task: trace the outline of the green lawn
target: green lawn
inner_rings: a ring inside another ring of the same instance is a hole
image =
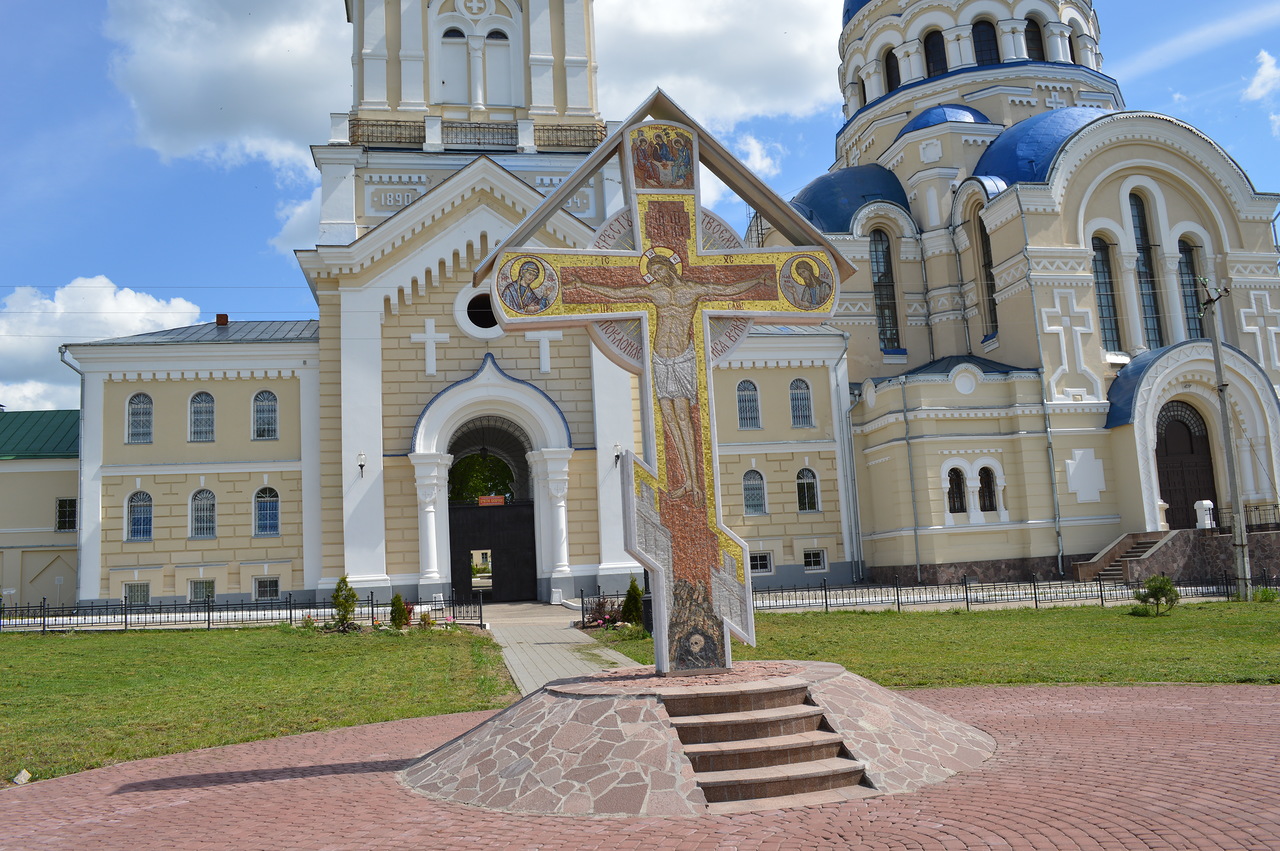
[[[139,758],[293,734],[404,718],[504,707],[518,697],[493,641],[460,630],[340,635],[284,628],[51,634],[0,633],[0,786],[25,767],[37,780]]]
[[[1177,606],[1170,616],[1137,618],[1127,608],[1069,608],[897,613],[856,611],[759,614],[756,648],[734,643],[734,659],[787,659],[832,661],[884,685],[897,688],[981,684],[1119,682],[1280,683],[1280,604],[1203,603]],[[641,663],[653,664],[651,641],[610,642],[608,632],[599,637]]]

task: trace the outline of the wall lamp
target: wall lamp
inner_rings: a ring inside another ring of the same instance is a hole
[[[614,457],[615,467],[619,465],[622,454],[622,448],[619,443],[615,443],[614,446],[615,453]]]
[[[364,478],[364,471],[367,461],[367,456],[363,451],[357,454],[357,462],[359,469],[361,478]]]

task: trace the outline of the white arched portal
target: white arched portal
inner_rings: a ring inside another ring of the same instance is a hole
[[[528,455],[536,527],[539,594],[556,583],[571,580],[568,551],[567,495],[569,465],[573,452],[567,420],[554,401],[536,386],[509,376],[499,367],[492,354],[487,354],[478,372],[438,393],[423,411],[414,429],[410,459],[414,466],[419,516],[419,599],[430,599],[432,594],[447,592],[451,581],[447,478],[453,458],[447,451],[451,439],[460,428],[477,417],[498,416],[512,421],[526,431],[533,449]]]
[[[1220,498],[1229,493],[1225,460],[1220,453],[1227,437],[1222,434],[1211,344],[1205,340],[1193,340],[1158,351],[1144,369],[1132,397],[1132,416],[1143,511],[1147,530],[1160,529],[1160,488],[1155,456],[1157,415],[1168,402],[1180,399],[1191,401],[1203,413],[1215,449],[1214,466]],[[1223,363],[1230,404],[1231,427],[1242,486],[1241,500],[1275,502],[1280,474],[1280,404],[1265,372],[1256,362],[1235,348],[1223,346]]]

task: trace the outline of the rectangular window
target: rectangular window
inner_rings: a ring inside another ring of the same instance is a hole
[[[1111,248],[1102,238],[1094,237],[1093,242],[1093,270],[1099,314],[1100,331],[1104,348],[1108,351],[1115,352],[1122,351],[1119,317],[1111,261]]]
[[[215,585],[215,581],[211,579],[190,580],[188,598],[190,602],[199,602],[212,601],[214,597]]]
[[[803,565],[806,572],[825,572],[827,568],[826,561],[826,554],[824,549],[807,549],[803,551]]]
[[[66,532],[77,531],[77,498],[58,498],[56,505],[56,515],[55,532]]]
[[[124,601],[132,605],[136,604],[143,605],[150,603],[149,582],[131,582],[129,583],[124,583],[122,594]]]
[[[769,552],[752,552],[750,555],[750,571],[754,574],[758,573],[763,574],[772,573],[773,569],[772,560],[772,554]]]
[[[1179,265],[1178,269],[1183,308],[1189,338],[1194,339],[1204,337],[1202,322],[1194,248],[1188,242],[1180,240],[1178,244],[1179,248]]]
[[[255,579],[255,599],[260,600],[280,600],[280,583],[278,577],[259,577]]]

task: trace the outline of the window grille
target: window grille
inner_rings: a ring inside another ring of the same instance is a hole
[[[884,65],[886,88],[886,92],[892,92],[901,87],[901,78],[899,61],[895,53],[890,49],[885,52],[883,61]]]
[[[750,570],[752,574],[761,573],[771,573],[773,568],[772,561],[772,554],[769,552],[752,552],[750,555]]]
[[[947,73],[948,67],[946,52],[945,39],[940,31],[934,30],[925,36],[923,44],[926,67],[926,76],[930,78],[940,76]]]
[[[1202,322],[1195,255],[1195,248],[1185,240],[1179,240],[1178,246],[1180,259],[1178,268],[1183,308],[1187,325],[1188,337],[1193,339],[1204,337]]]
[[[948,473],[948,489],[947,494],[949,514],[967,514],[967,485],[964,472],[957,468],[953,468]]]
[[[254,498],[254,537],[274,537],[279,535],[279,494],[274,488],[266,487],[257,491]]]
[[[489,40],[502,41],[509,41],[508,35],[504,31],[495,29],[489,32],[486,38]]]
[[[255,580],[255,599],[260,600],[280,600],[280,581],[278,577],[257,577]]]
[[[806,380],[796,379],[790,383],[790,399],[792,423],[792,428],[810,428],[814,426],[811,388]]]
[[[151,397],[144,393],[133,394],[128,403],[128,427],[127,444],[151,444],[153,437],[153,403]]]
[[[988,467],[984,467],[979,472],[979,509],[983,512],[993,512],[997,510],[996,483],[994,471]]]
[[[871,263],[875,306],[881,351],[900,350],[900,340],[895,287],[892,270],[891,255],[891,243],[887,234],[882,230],[873,230],[870,237]]]
[[[191,502],[191,538],[216,538],[216,499],[213,493],[205,488],[194,493]]]
[[[198,579],[189,581],[189,593],[188,598],[189,602],[198,602],[213,601],[215,594],[215,581],[211,579]]]
[[[56,515],[55,532],[68,532],[77,530],[78,518],[78,506],[76,498],[58,498],[56,504]]]
[[[993,253],[989,234],[983,221],[979,217],[977,221],[981,254],[984,304],[985,308],[984,314],[984,333],[988,336],[998,333],[998,325],[996,291],[996,283],[994,275],[994,264]]]
[[[189,441],[194,442],[210,442],[214,440],[215,401],[212,395],[206,392],[200,392],[191,397],[190,404],[190,422]]]
[[[763,476],[759,471],[748,470],[743,477],[744,511],[745,515],[764,515],[767,511],[766,507],[765,486]]]
[[[826,570],[826,553],[824,549],[807,549],[803,551],[803,567],[806,572],[822,572]]]
[[[1112,268],[1110,247],[1101,237],[1094,237],[1092,242],[1094,254],[1093,261],[1093,271],[1099,315],[1099,326],[1104,348],[1108,351],[1122,351],[1119,317]]]
[[[261,391],[253,398],[253,440],[273,440],[278,439],[278,401],[276,395],[269,391]]]
[[[999,41],[995,26],[987,21],[979,21],[973,25],[972,36],[976,61],[979,66],[999,64],[1001,60],[999,49]]]
[[[758,391],[755,383],[749,380],[744,380],[737,385],[738,429],[762,429]]]
[[[1135,193],[1130,195],[1130,209],[1137,251],[1136,270],[1142,314],[1142,321],[1146,345],[1150,350],[1164,347],[1164,338],[1158,289],[1153,257],[1154,247],[1150,241],[1145,204],[1140,196]]]
[[[147,605],[150,601],[149,582],[130,582],[123,585],[122,594],[124,601],[132,605]]]
[[[1042,30],[1038,22],[1032,19],[1026,19],[1025,35],[1028,59],[1035,61],[1046,61],[1046,55]]]
[[[148,541],[152,539],[152,500],[148,493],[139,491],[131,495],[128,501],[128,541]]]
[[[797,492],[798,512],[815,512],[820,510],[818,496],[817,477],[813,470],[806,468],[799,471],[796,482]]]

